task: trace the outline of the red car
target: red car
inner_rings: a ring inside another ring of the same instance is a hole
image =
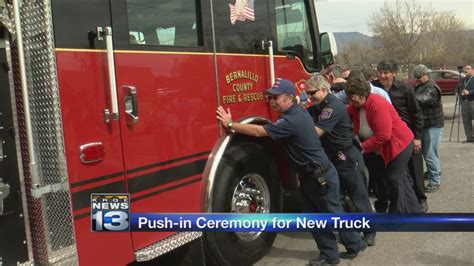
[[[458,83],[460,78],[459,77],[460,73],[456,70],[433,70],[429,75],[431,79],[435,81],[440,88],[443,95],[444,94],[454,94],[454,90],[456,87]],[[412,86],[415,87],[416,83],[416,79],[410,79],[406,81]],[[465,77],[465,73],[461,73],[461,77]]]

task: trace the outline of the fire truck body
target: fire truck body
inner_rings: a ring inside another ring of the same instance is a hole
[[[291,186],[294,182],[286,167],[285,157],[269,139],[257,139],[224,133],[215,118],[216,105],[230,107],[235,118],[246,117],[245,123],[267,123],[276,117],[265,100],[262,92],[270,87],[275,77],[283,77],[294,81],[300,90],[310,73],[321,67],[320,43],[313,1],[301,0],[208,1],[96,0],[43,0],[6,3],[2,16],[5,50],[10,71],[2,77],[2,82],[9,82],[9,90],[2,89],[2,105],[13,112],[3,112],[1,123],[15,130],[7,145],[14,160],[0,162],[1,174],[11,175],[0,180],[0,189],[10,187],[17,200],[0,196],[0,202],[7,204],[2,212],[0,207],[0,236],[8,236],[23,249],[14,253],[4,253],[0,248],[0,263],[34,261],[38,263],[123,264],[151,259],[202,236],[197,232],[183,233],[91,232],[91,193],[130,193],[130,212],[171,212],[175,213],[204,212],[273,212],[282,210],[282,186]],[[275,235],[268,233],[244,234],[205,234],[204,239],[211,257],[218,263],[251,263],[263,256],[273,242]],[[20,225],[22,233],[12,235],[8,232],[12,224]],[[0,244],[7,252],[15,245]]]

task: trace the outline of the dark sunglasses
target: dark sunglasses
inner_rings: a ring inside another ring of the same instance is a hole
[[[280,95],[276,95],[268,94],[267,93],[266,98],[269,100],[274,99],[272,100],[277,100]]]
[[[311,91],[307,91],[306,93],[310,96],[312,96],[316,94],[319,90],[313,90]]]

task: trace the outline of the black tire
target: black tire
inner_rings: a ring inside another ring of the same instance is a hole
[[[245,177],[258,175],[262,177],[267,186],[270,197],[269,205],[270,209],[269,213],[281,212],[283,199],[281,185],[279,181],[276,165],[272,156],[259,144],[246,142],[230,148],[224,156],[218,169],[213,197],[213,212],[218,213],[230,213],[232,208],[232,198],[241,179],[245,179]],[[219,265],[250,265],[261,259],[268,251],[271,247],[276,237],[276,232],[263,232],[253,238],[243,240],[242,235],[232,232],[209,232],[204,235],[208,253],[208,262]]]

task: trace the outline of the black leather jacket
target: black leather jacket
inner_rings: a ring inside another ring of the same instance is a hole
[[[416,98],[414,94],[414,89],[410,86],[400,81],[395,79],[392,86],[388,91],[392,104],[396,110],[401,119],[405,122],[414,134],[414,138],[419,140],[422,136],[423,126],[423,113]],[[378,80],[373,82],[373,85],[384,88],[382,84]]]
[[[424,128],[433,127],[444,127],[444,115],[442,102],[441,97],[441,91],[439,87],[435,82],[430,79],[425,84],[418,83],[415,88],[415,95],[423,112],[424,120]]]

